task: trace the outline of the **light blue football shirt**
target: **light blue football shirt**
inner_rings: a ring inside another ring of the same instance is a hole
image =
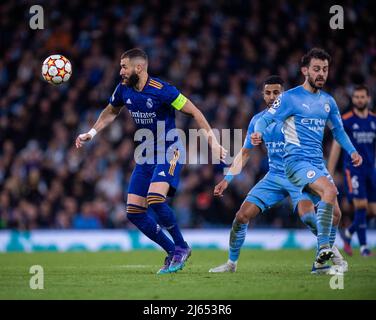
[[[340,143],[350,155],[355,150],[344,130],[343,125],[337,104],[332,96],[321,90],[316,93],[308,92],[302,85],[291,89],[281,94],[274,102],[272,107],[256,122],[254,132],[260,132],[264,135],[268,127],[273,121],[278,122],[283,122],[283,128],[285,140],[285,153],[284,157],[285,161],[307,160],[316,163],[322,163],[323,159],[323,153],[322,144],[325,126],[329,126],[336,138],[340,138],[345,143]]]
[[[274,122],[267,128],[263,136],[264,142],[267,149],[268,157],[269,168],[269,172],[280,175],[285,176],[283,164],[284,145],[283,124],[282,122]],[[259,113],[254,116],[251,120],[248,127],[247,135],[245,139],[243,147],[249,149],[253,148],[250,137],[253,132],[254,134],[254,128],[255,124],[259,118],[263,116],[267,111],[267,109]]]

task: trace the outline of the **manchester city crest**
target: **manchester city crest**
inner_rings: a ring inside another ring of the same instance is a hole
[[[330,111],[330,107],[329,103],[325,103],[324,108],[326,112],[329,112]]]

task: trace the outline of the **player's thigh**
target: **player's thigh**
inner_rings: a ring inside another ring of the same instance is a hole
[[[324,169],[324,166],[320,165],[314,165],[307,161],[297,161],[293,162],[291,161],[285,163],[285,170],[286,176],[291,183],[296,186],[303,190],[303,188],[310,184],[314,182],[321,177],[326,176],[327,174]]]
[[[156,193],[166,196],[170,188],[170,184],[167,182],[151,182],[150,187],[149,185],[148,193]]]
[[[325,176],[321,176],[316,180],[308,185],[308,190],[312,191],[320,196],[323,201],[328,202],[334,204],[338,191],[334,183],[329,179]]]
[[[255,204],[262,212],[269,208],[273,207],[275,205],[279,202],[286,198],[288,194],[285,190],[283,185],[282,178],[268,173],[268,174],[253,187],[248,194],[245,200],[247,202]]]
[[[145,207],[147,207],[146,196],[147,198],[147,193],[149,189],[151,179],[153,173],[151,165],[138,165],[138,163],[132,173],[129,184],[128,190],[127,203],[129,204],[133,204]]]
[[[368,207],[368,200],[366,198],[360,199],[362,198],[353,198],[352,201],[353,204],[355,209],[357,210],[362,209],[367,209]]]
[[[177,162],[171,162],[164,164],[157,164],[154,169],[151,181],[149,192],[159,193],[164,195],[173,196],[177,188],[180,181],[180,173],[184,164]]]

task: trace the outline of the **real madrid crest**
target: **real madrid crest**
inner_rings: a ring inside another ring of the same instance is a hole
[[[151,109],[153,106],[153,102],[151,98],[148,98],[146,102],[146,104],[147,108]]]

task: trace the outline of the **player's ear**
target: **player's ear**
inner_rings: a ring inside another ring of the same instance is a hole
[[[308,69],[305,65],[304,67],[301,67],[301,71],[304,76],[307,76],[308,74]]]
[[[135,70],[137,74],[141,73],[142,69],[142,65],[139,63],[138,62],[135,66]]]

